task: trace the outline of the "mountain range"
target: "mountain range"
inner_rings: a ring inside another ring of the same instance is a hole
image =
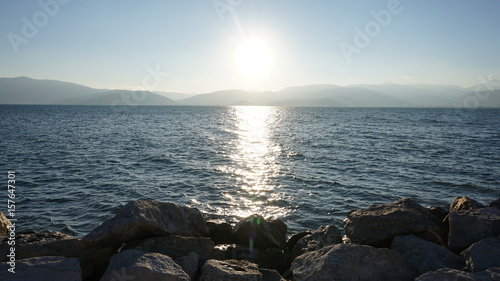
[[[354,85],[342,86],[326,84],[320,85],[310,85],[286,88],[279,91],[256,92],[233,89],[201,94],[190,94],[170,92],[162,92],[97,89],[73,83],[51,80],[39,80],[25,77],[0,78],[0,104],[51,104],[74,105],[174,105],[207,106],[254,105],[285,106],[359,107],[500,107],[500,81],[494,80],[468,88],[450,85],[410,84],[405,85],[388,83],[377,85]]]

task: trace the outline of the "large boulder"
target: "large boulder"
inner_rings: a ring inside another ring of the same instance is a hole
[[[169,257],[158,253],[148,253],[136,250],[125,250],[113,256],[110,261],[109,265],[101,280],[102,281],[131,280],[137,280],[160,281],[164,280],[175,281],[191,281],[190,277],[186,274],[182,268]]]
[[[490,202],[488,206],[492,208],[495,208],[500,209],[500,198],[499,198],[495,200],[491,202]]]
[[[408,266],[403,258],[397,251],[383,248],[375,248],[370,246],[350,244],[338,244],[323,248],[317,251],[308,252],[296,258],[293,262],[291,267],[295,280],[300,281],[361,280],[379,281],[398,281],[413,280],[416,275]]]
[[[299,240],[306,236],[310,235],[314,232],[307,230],[306,231],[302,231],[294,234],[287,240],[287,247],[289,250],[293,250]]]
[[[196,236],[194,237],[208,236],[208,232],[206,224],[199,209],[190,208],[171,203],[166,203],[150,200],[139,200],[130,202],[123,207],[114,217],[96,228],[82,239],[84,242],[90,245],[101,246],[108,246],[119,245],[123,243],[134,239],[175,234],[182,236]]]
[[[454,200],[450,206],[450,212],[456,212],[462,210],[470,210],[484,208],[485,206],[479,202],[473,199],[471,199],[467,197],[461,197],[457,196]]]
[[[467,268],[469,271],[476,272],[483,271],[489,268],[496,267],[500,267],[500,236],[496,237],[492,237],[486,238],[480,241],[473,244],[468,248],[460,254],[465,258]]]
[[[232,281],[261,281],[263,277],[259,271],[257,265],[247,261],[241,260],[226,260],[222,261],[218,260],[208,260],[202,267],[200,281],[219,281],[223,280]]]
[[[84,279],[89,276],[94,272],[105,266],[110,257],[117,252],[118,248],[116,247],[101,248],[85,247],[82,245],[81,240],[59,232],[51,231],[46,231],[42,232],[32,232],[18,233],[16,236],[15,252],[17,260],[35,257],[48,256],[75,257],[79,259]],[[7,255],[9,254],[11,246],[6,243],[8,239],[4,239],[4,243],[0,244],[0,261],[5,261],[8,259]]]
[[[315,232],[309,235],[304,236],[298,241],[293,249],[291,256],[292,256],[292,259],[306,252],[318,250],[324,247],[335,244],[342,243],[342,235],[338,229],[333,225],[323,225],[318,228]]]
[[[3,236],[7,236],[9,232],[9,228],[8,227],[10,226],[10,222],[4,214],[0,211],[0,237]]]
[[[14,281],[18,280],[29,281],[52,281],[56,280],[75,281],[82,281],[82,275],[78,258],[68,258],[60,257],[46,256],[44,257],[37,257],[15,261],[15,273],[10,273],[7,269],[11,268],[9,264],[5,262],[0,264],[0,280],[5,281]]]
[[[449,219],[449,231],[448,244],[449,248],[459,251],[463,250],[476,242],[488,237],[500,235],[500,209],[494,208],[481,208],[483,209],[463,210],[455,212],[450,212]]]
[[[259,270],[262,275],[262,281],[286,281],[276,270],[261,268],[259,268]]]
[[[175,235],[170,235],[168,236],[148,238],[135,240],[127,243],[124,249],[134,249],[149,252],[154,252],[163,254],[175,259],[188,255],[192,252],[195,252],[200,258],[200,262],[203,263],[208,259],[214,249],[214,243],[207,237],[187,237]]]
[[[500,280],[500,268],[491,268],[485,271],[476,273],[471,273],[455,269],[450,269],[446,268],[440,269],[436,271],[426,273],[422,275],[415,279],[415,281],[491,281]]]
[[[464,259],[460,256],[455,254],[446,248],[437,244],[422,239],[412,235],[405,235],[403,236],[396,236],[391,243],[391,249],[398,251],[403,257],[411,268],[420,275],[424,273],[442,268],[462,269],[465,265]]]
[[[249,247],[260,248],[277,248],[286,249],[286,239],[287,227],[285,223],[278,219],[265,219],[259,215],[252,215],[246,218],[241,221],[234,227],[237,243],[245,245],[249,245]]]
[[[232,225],[226,222],[221,223],[211,222],[207,222],[208,232],[209,230],[210,239],[216,244],[231,244],[236,243],[236,239]]]
[[[431,214],[435,216],[438,220],[442,222],[446,220],[448,216],[449,212],[449,206],[430,206],[426,208]],[[444,225],[445,227],[448,225]]]
[[[183,270],[190,276],[191,280],[195,280],[199,273],[200,259],[199,255],[194,252],[190,252],[188,255],[180,257],[173,260],[179,265],[180,265]]]
[[[233,260],[246,260],[256,264],[261,268],[273,269],[282,272],[288,268],[287,263],[287,258],[285,252],[281,249],[276,248],[258,249],[252,249],[248,247],[242,245],[232,244],[220,244],[215,246],[215,249],[211,259],[224,260],[232,259]]]
[[[345,232],[350,241],[357,244],[363,244],[378,247],[388,247],[393,237],[401,235],[413,234],[426,240],[438,243],[444,245],[445,232],[441,225],[440,221],[425,208],[410,199],[402,199],[394,203],[383,205],[376,205],[366,209],[361,209],[350,211],[344,221],[344,226]]]

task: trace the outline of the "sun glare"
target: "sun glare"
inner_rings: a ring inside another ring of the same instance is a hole
[[[245,75],[249,77],[260,77],[268,73],[271,67],[272,63],[272,56],[271,51],[269,47],[265,42],[258,40],[250,40],[244,42],[240,47],[236,53],[236,57],[235,58],[238,69]]]

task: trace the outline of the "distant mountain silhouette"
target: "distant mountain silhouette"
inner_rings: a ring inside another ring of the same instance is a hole
[[[50,80],[37,80],[26,77],[20,77],[16,78],[0,78],[0,103],[5,104],[56,104],[63,100],[91,94],[98,92],[102,90],[92,88],[72,83]]]
[[[184,93],[170,92],[154,91],[153,93],[163,96],[175,101],[177,100],[184,99],[188,98],[195,95],[196,94],[188,94]]]
[[[20,77],[16,78],[0,78],[0,104],[55,104],[78,105],[176,105],[177,103],[166,97],[151,92],[143,91],[111,90],[96,89],[72,83],[50,80],[39,80],[26,77]]]
[[[75,98],[65,100],[59,103],[61,104],[82,105],[177,105],[176,102],[166,97],[147,91],[138,91],[116,90],[107,91],[99,92],[94,94],[82,96]]]
[[[467,88],[451,85],[410,84],[404,85],[388,83],[379,85],[352,85],[344,86],[324,84],[320,85],[309,85],[285,88],[279,91],[255,92],[235,89],[195,95],[169,92],[160,92],[96,89],[72,83],[49,80],[37,80],[25,77],[16,78],[0,78],[0,104],[60,104],[83,105],[183,105],[206,106],[257,105],[286,106],[343,107],[500,107],[500,81],[494,80],[472,87]]]

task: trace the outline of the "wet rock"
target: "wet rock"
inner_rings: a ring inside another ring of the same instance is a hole
[[[0,237],[2,236],[6,236],[9,234],[9,230],[8,227],[10,226],[10,222],[4,214],[0,211]]]
[[[338,229],[333,225],[325,225],[319,227],[315,232],[310,235],[305,236],[299,240],[293,250],[291,255],[292,259],[306,252],[318,250],[326,246],[342,243],[342,235]]]
[[[18,233],[16,236],[16,260],[25,259],[35,257],[48,256],[75,257],[79,259],[84,279],[103,266],[113,254],[117,252],[117,247],[99,248],[83,247],[81,240],[59,232],[51,231],[45,231],[43,232],[32,232]],[[4,241],[0,246],[0,260],[7,260],[7,255],[10,250],[10,246]]]
[[[462,210],[470,210],[483,208],[486,207],[477,201],[466,197],[461,197],[457,196],[454,200],[450,206],[450,212],[456,212]]]
[[[188,255],[192,252],[195,252],[200,258],[200,262],[203,263],[208,259],[214,249],[214,243],[207,237],[186,237],[175,235],[170,235],[168,236],[157,237],[135,240],[127,243],[124,249],[128,250],[133,249],[148,252],[154,252],[163,254],[175,259]]]
[[[219,281],[223,280],[234,281],[261,281],[263,277],[259,271],[256,264],[247,261],[241,260],[226,260],[222,261],[218,260],[208,260],[202,267],[200,281]]]
[[[286,249],[286,238],[287,226],[280,219],[265,219],[261,216],[257,215],[253,215],[246,218],[239,222],[234,228],[237,241],[237,243],[251,247],[258,248],[277,248]]]
[[[417,272],[419,275],[430,271],[434,271],[441,268],[445,268],[462,269],[465,265],[464,259],[460,256],[453,253],[445,247],[436,244],[411,235],[406,235],[404,236],[396,236],[391,243],[391,249],[398,251],[401,254],[413,271]]]
[[[162,280],[183,281],[191,281],[190,277],[186,274],[182,268],[169,257],[158,253],[148,253],[136,250],[126,250],[114,255],[111,259],[108,268],[100,281],[133,280],[139,280],[158,281]]]
[[[185,256],[181,257],[174,260],[177,264],[181,266],[184,271],[190,276],[191,280],[195,280],[195,279],[198,275],[199,262],[200,258],[199,255],[194,252],[192,252]]]
[[[286,256],[284,250],[275,248],[259,249],[252,249],[245,246],[233,244],[219,244],[221,245],[216,245],[212,259],[225,260],[231,259],[236,260],[246,260],[257,264],[261,268],[273,269],[282,272],[287,269],[288,269]]]
[[[407,265],[404,259],[397,251],[383,248],[375,248],[370,246],[350,244],[337,244],[320,249],[319,251],[308,252],[296,258],[292,264],[292,269],[295,280],[300,281],[319,281],[342,280],[363,280],[398,281],[413,280],[416,276]]]
[[[500,209],[500,198],[496,199],[496,200],[491,202],[490,204],[489,202],[489,207],[491,208],[495,208]]]
[[[131,240],[148,237],[169,235],[173,234],[183,236],[193,236],[197,237],[208,236],[208,232],[206,224],[199,210],[178,205],[171,203],[166,203],[150,200],[137,200],[127,204],[111,219],[105,222],[83,238],[84,242],[90,245],[101,246],[109,246],[118,245]]]
[[[476,273],[470,273],[454,269],[448,269],[446,268],[431,272],[426,273],[422,275],[415,279],[415,281],[489,281],[500,280],[500,268],[491,268],[485,271]]]
[[[208,232],[209,230],[210,239],[216,244],[231,244],[236,243],[236,237],[235,237],[233,228],[230,224],[225,222],[223,223],[207,222]]]
[[[286,242],[287,246],[288,249],[292,250],[300,239],[304,237],[313,233],[312,231],[303,231],[292,235]]]
[[[78,281],[82,280],[82,273],[80,267],[78,258],[68,258],[60,257],[47,256],[43,257],[37,257],[21,260],[17,260],[15,263],[15,273],[13,274],[7,270],[12,267],[6,263],[0,263],[0,280],[7,281],[14,281],[18,280],[29,281],[52,281],[57,280],[74,281]]]
[[[488,237],[500,235],[500,209],[492,208],[482,208],[484,209],[463,210],[455,212],[450,212],[449,221],[449,228],[448,247],[454,250],[460,251],[481,240]]]
[[[379,247],[388,247],[393,237],[400,235],[413,234],[426,240],[438,243],[444,245],[445,230],[440,226],[441,222],[425,208],[410,199],[402,199],[394,203],[383,205],[376,205],[366,209],[361,209],[350,211],[344,221],[344,225],[345,233],[352,243],[369,245]]]
[[[478,272],[483,271],[489,268],[496,267],[500,267],[500,236],[492,237],[486,238],[480,241],[473,244],[468,248],[460,254],[465,258],[467,270],[474,272]]]

